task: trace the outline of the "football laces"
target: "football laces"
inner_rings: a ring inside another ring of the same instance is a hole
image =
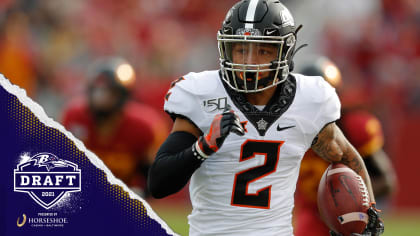
[[[359,183],[359,187],[360,191],[362,194],[362,205],[368,207],[369,207],[369,202],[370,202],[369,198],[369,194],[368,193],[367,188],[361,176],[357,176],[357,179]]]

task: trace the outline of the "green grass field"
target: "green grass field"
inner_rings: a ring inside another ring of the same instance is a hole
[[[151,205],[153,209],[162,220],[165,221],[172,230],[182,236],[188,235],[188,221],[187,217],[191,210],[191,206],[188,204],[177,204],[171,203],[173,204],[165,203],[161,204],[155,200]]]
[[[159,204],[157,201],[151,204],[154,210],[169,226],[173,231],[183,236],[188,235],[188,225],[187,216],[191,210],[191,206],[188,204]],[[382,236],[420,236],[420,212],[416,214],[401,213],[397,215],[395,214],[384,215],[385,227],[385,232]]]
[[[396,215],[384,215],[385,228],[386,226],[384,236],[419,236],[420,234],[420,214],[412,215],[414,214],[399,214],[398,216]]]

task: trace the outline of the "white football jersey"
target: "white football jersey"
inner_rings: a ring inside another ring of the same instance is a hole
[[[206,71],[199,73],[190,73],[176,81],[167,94],[164,108],[166,112],[188,119],[206,134],[215,115],[221,113],[228,103],[244,125],[246,132],[243,137],[230,132],[220,150],[212,155],[195,171],[190,182],[190,197],[193,209],[189,217],[190,235],[277,235],[288,236],[293,235],[292,222],[292,211],[294,204],[294,194],[301,160],[305,153],[309,149],[314,138],[325,125],[340,118],[340,103],[334,89],[321,77],[310,77],[299,74],[292,74],[287,81],[281,84],[277,94],[261,111],[245,101],[244,96],[228,88],[221,79],[218,71]]]

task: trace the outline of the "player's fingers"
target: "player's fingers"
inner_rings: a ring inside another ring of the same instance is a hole
[[[228,114],[224,115],[224,122],[222,122],[222,129],[226,127],[229,127],[229,129],[225,131],[230,132],[234,126],[235,127],[236,127],[234,131],[236,133],[239,135],[244,135],[245,132],[243,127],[240,123],[239,119],[237,115],[233,113]]]
[[[242,126],[238,117],[238,116],[235,115],[235,119],[234,120],[235,124],[241,127]]]
[[[231,113],[231,106],[228,104],[226,104],[225,109],[224,107],[223,113]]]
[[[245,131],[241,123],[240,122],[238,117],[236,115],[236,118],[234,122],[234,125],[238,130],[239,131],[238,135],[242,135],[241,136],[245,134]]]
[[[227,135],[231,130],[231,128],[235,125],[235,121],[232,119],[230,120],[228,120],[222,123],[221,126],[222,133],[223,135]]]
[[[235,115],[232,113],[226,113],[225,115],[224,113],[221,121],[221,126],[225,126],[226,124],[230,123],[235,119]]]
[[[223,127],[227,125],[232,125],[235,121],[236,118],[237,120],[237,116],[233,113],[226,113],[228,114],[224,114],[222,119],[221,124]]]
[[[379,235],[384,233],[384,225],[382,221],[382,220],[379,219],[379,222],[376,228],[376,234]]]
[[[243,128],[239,121],[239,120],[233,118],[229,120],[227,120],[221,124],[222,128],[236,126],[239,128]]]
[[[245,132],[243,127],[240,123],[239,119],[236,116],[235,119],[230,122],[231,128],[232,126],[232,131],[233,131],[239,135],[243,135]]]
[[[242,127],[232,126],[231,132],[235,133],[240,136],[243,136],[245,133]]]
[[[238,126],[234,124],[232,125],[226,126],[226,127],[222,129],[222,136],[226,136],[230,133],[232,132],[240,136],[244,135],[244,129],[243,131],[242,127],[238,127]]]
[[[226,120],[231,119],[229,120],[237,119],[239,122],[239,118],[233,111],[232,109],[231,111],[227,113],[223,113],[223,120]]]
[[[227,112],[229,113],[224,113],[223,116],[224,121],[225,120],[230,119],[234,119],[235,118],[235,114],[231,112]]]
[[[221,128],[221,134],[222,136],[226,136],[231,132],[233,132],[237,134],[242,136],[245,133],[243,128],[241,124],[235,119],[231,119],[231,120],[224,122],[222,127]]]
[[[221,129],[221,135],[222,137],[226,137],[230,132],[232,128],[232,126],[225,126],[225,127]]]

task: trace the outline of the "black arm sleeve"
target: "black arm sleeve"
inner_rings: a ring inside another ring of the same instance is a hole
[[[201,163],[203,162],[193,155],[192,146],[197,139],[192,133],[178,131],[170,134],[160,148],[151,167],[150,168],[148,176],[148,189],[154,198],[162,198],[177,192],[183,188],[187,183],[196,169],[200,167]]]

